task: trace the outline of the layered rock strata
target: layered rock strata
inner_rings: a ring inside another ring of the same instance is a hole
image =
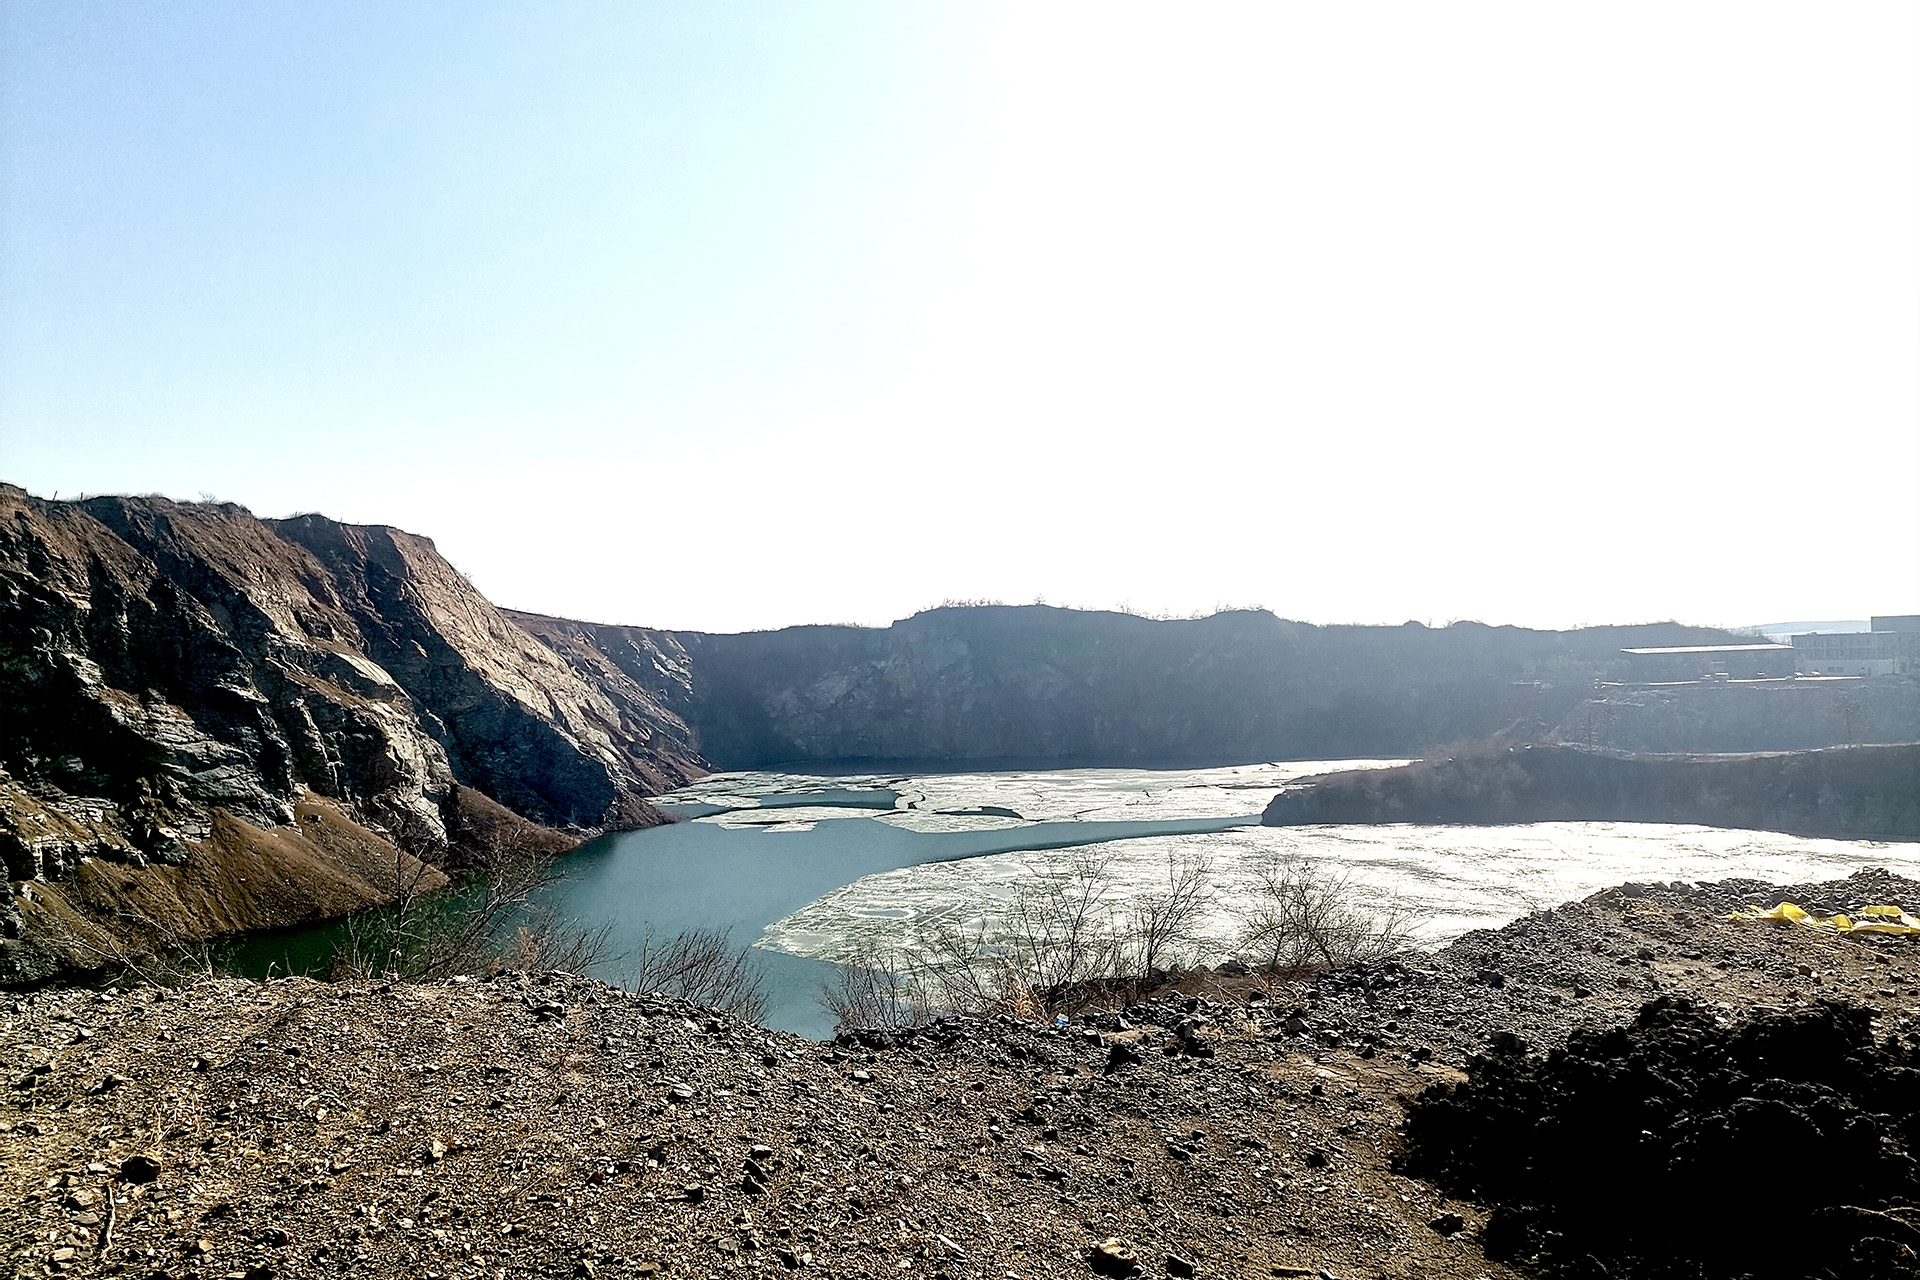
[[[41,882],[43,902],[58,900],[92,859],[139,876],[157,866],[190,872],[220,844],[244,846],[267,866],[287,846],[303,889],[266,900],[233,889],[228,910],[159,911],[186,938],[296,922],[381,900],[385,891],[369,869],[460,853],[448,833],[462,784],[496,798],[525,820],[580,832],[660,821],[645,798],[703,772],[684,722],[632,681],[597,683],[488,603],[425,539],[388,528],[344,525],[315,516],[264,522],[237,506],[117,496],[56,503],[0,485],[0,861],[10,882]],[[28,977],[73,948],[30,937],[31,902],[17,894],[1,921],[0,979]],[[305,845],[304,804],[362,834],[347,843]],[[144,908],[95,896],[95,914],[139,920]]]

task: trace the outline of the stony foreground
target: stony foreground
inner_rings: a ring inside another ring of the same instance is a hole
[[[565,975],[382,987],[218,980],[181,990],[43,991],[0,1005],[0,1252],[9,1274],[230,1278],[339,1275],[447,1277],[710,1275],[807,1270],[833,1275],[1026,1278],[1099,1274],[1361,1277],[1508,1277],[1479,1250],[1483,1211],[1393,1171],[1404,1096],[1446,1078],[1502,1033],[1550,1047],[1576,1026],[1617,1026],[1654,994],[1687,994],[1730,1017],[1839,994],[1877,1009],[1881,1034],[1906,1029],[1920,998],[1920,953],[1909,939],[1848,937],[1720,917],[1739,904],[1791,899],[1831,910],[1884,901],[1920,906],[1920,884],[1865,872],[1843,883],[1778,890],[1741,881],[1697,888],[1629,886],[1419,955],[1271,987],[1215,974],[1147,1003],[1051,1029],[1000,1019],[952,1019],[917,1032],[823,1045]]]

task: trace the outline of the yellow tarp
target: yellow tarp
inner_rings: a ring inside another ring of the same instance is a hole
[[[1864,918],[1856,920],[1845,913],[1826,918],[1813,915],[1793,903],[1783,902],[1768,910],[1755,909],[1727,916],[1731,920],[1771,920],[1805,925],[1813,928],[1840,933],[1868,933],[1906,935],[1920,935],[1920,921],[1895,905],[1878,905],[1859,908],[1853,915]]]

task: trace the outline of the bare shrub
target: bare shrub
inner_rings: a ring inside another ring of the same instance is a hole
[[[681,933],[662,945],[655,945],[650,935],[643,945],[632,978],[633,990],[670,995],[756,1023],[764,1017],[766,1005],[765,979],[752,966],[746,948],[732,948],[726,934],[709,930],[692,930]]]
[[[184,941],[168,936],[162,923],[145,912],[134,913],[137,925],[120,933],[102,927],[77,928],[56,918],[45,931],[54,946],[72,956],[86,955],[98,962],[98,967],[121,978],[130,978],[151,986],[181,990],[218,976],[212,943],[205,941]]]
[[[937,1011],[1003,1012],[1026,1018],[1048,1017],[1094,982],[1111,979],[1121,962],[1122,950],[1107,908],[1111,885],[1111,855],[1098,848],[1071,849],[1064,860],[1009,902],[994,933],[983,919],[966,928],[942,921],[920,931],[912,947],[893,952],[870,946],[857,959],[842,966],[837,983],[822,990],[820,1000],[840,1028],[865,1027],[891,1029],[923,1023]]]
[[[856,1028],[894,1031],[926,1024],[936,1013],[932,990],[895,951],[868,944],[852,960],[839,964],[835,982],[821,988],[820,1003],[834,1018],[835,1031]]]
[[[1361,905],[1349,874],[1291,857],[1270,854],[1256,869],[1247,903],[1240,913],[1242,954],[1261,971],[1276,976],[1296,976],[1378,958],[1406,949],[1414,942],[1422,914],[1402,903],[1375,909]]]
[[[566,920],[552,907],[540,907],[529,912],[527,919],[516,927],[511,943],[511,963],[514,968],[531,972],[583,972],[607,958],[612,922],[593,927]]]
[[[1166,861],[1166,887],[1133,899],[1126,912],[1126,927],[1121,941],[1126,963],[1126,975],[1152,981],[1155,976],[1195,961],[1204,938],[1199,929],[1215,899],[1211,878],[1212,860],[1207,856],[1169,852]]]
[[[872,947],[844,966],[836,985],[822,990],[822,1002],[840,1027],[896,1028],[922,1024],[939,1011],[1010,1014],[1025,1018],[1044,1018],[1109,1000],[1129,998],[1167,969],[1192,960],[1202,939],[1198,928],[1213,900],[1210,859],[1170,855],[1165,886],[1115,910],[1112,900],[1112,854],[1101,847],[1076,848],[1006,906],[995,929],[982,920],[965,927],[942,921],[920,931],[911,947],[895,952]]]
[[[1003,1013],[1034,1019],[1051,1012],[1054,1003],[1031,981],[1035,966],[1019,947],[989,938],[984,922],[977,922],[969,929],[943,923],[919,933],[912,948],[897,950],[868,946],[853,960],[843,964],[835,984],[821,988],[820,1002],[835,1018],[836,1030],[859,1028],[894,1030],[925,1024],[940,1012]],[[1026,915],[1038,934],[1038,908],[1028,906]],[[1055,1003],[1072,989],[1062,985],[1055,994]]]
[[[919,931],[911,946],[894,951],[871,945],[846,964],[820,998],[839,1028],[897,1029],[923,1024],[939,1012],[1002,1013],[1033,1019],[1136,1000],[1203,959],[1207,940],[1201,929],[1218,900],[1209,857],[1169,854],[1164,883],[1122,905],[1112,903],[1111,854],[1083,847],[1013,898],[994,927],[981,920],[964,927],[941,921]],[[1422,915],[1403,904],[1367,905],[1347,874],[1286,857],[1270,856],[1257,866],[1240,910],[1237,954],[1268,977],[1295,977],[1402,951],[1413,944]]]
[[[590,926],[536,901],[540,893],[565,878],[565,849],[537,828],[496,823],[481,833],[471,869],[462,882],[437,894],[424,891],[431,872],[421,864],[396,855],[391,906],[350,918],[336,969],[347,975],[413,981],[512,968],[525,971],[581,973],[617,959],[610,953],[611,923]],[[637,990],[663,993],[756,1022],[765,1015],[765,981],[750,963],[745,949],[732,949],[724,933],[694,929],[658,944],[649,935],[630,969],[630,985]]]
[[[578,972],[605,960],[610,927],[591,927],[530,904],[538,893],[563,879],[562,852],[541,844],[532,834],[505,832],[478,853],[475,867],[461,884],[439,893],[426,892],[432,869],[395,849],[391,906],[348,918],[344,946],[335,961],[336,970],[346,975],[416,981],[512,968]]]
[[[1070,850],[1063,869],[1043,876],[1041,883],[1015,897],[1005,915],[1008,978],[1044,1011],[1050,1013],[1075,985],[1116,975],[1124,952],[1106,909],[1110,895],[1112,855],[1101,847],[1091,846]]]

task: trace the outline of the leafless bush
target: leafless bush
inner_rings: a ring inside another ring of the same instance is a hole
[[[1017,948],[988,938],[984,922],[977,922],[969,929],[941,923],[918,934],[913,947],[896,950],[870,946],[842,967],[835,984],[821,988],[820,1002],[834,1016],[836,1029],[867,1028],[894,1030],[923,1024],[941,1012],[1006,1013],[1035,1019],[1047,1011],[1047,1002],[1031,981],[1033,966],[1025,961]]]
[[[209,942],[167,941],[142,954],[137,961],[126,961],[126,967],[134,976],[151,985],[179,989],[214,979],[219,971],[215,961],[213,944]]]
[[[937,1013],[929,987],[914,976],[912,965],[901,958],[898,952],[870,945],[862,949],[854,959],[839,965],[835,983],[821,987],[820,1002],[833,1017],[836,1030],[855,1028],[897,1030],[926,1024]]]
[[[936,923],[920,931],[910,946],[893,951],[872,945],[846,965],[820,998],[839,1028],[895,1029],[924,1023],[938,1012],[1009,1013],[1030,1019],[1136,999],[1203,959],[1207,941],[1201,929],[1217,900],[1210,858],[1170,854],[1164,883],[1118,907],[1112,902],[1111,855],[1097,848],[1073,850],[1064,863],[1009,902],[997,925]],[[1413,944],[1422,915],[1402,904],[1368,906],[1348,876],[1311,863],[1275,856],[1257,865],[1239,917],[1238,954],[1266,976],[1294,977],[1398,952]]]
[[[1059,867],[1016,896],[1003,912],[999,929],[990,934],[985,920],[964,928],[942,920],[920,931],[913,946],[893,952],[871,947],[843,969],[836,984],[822,989],[821,1001],[840,1027],[895,1028],[922,1023],[936,1011],[1005,1012],[1024,1017],[1048,1016],[1087,984],[1112,977],[1122,953],[1106,907],[1110,889],[1111,854],[1093,848],[1073,849]]]
[[[1110,895],[1112,854],[1097,846],[1071,850],[1063,868],[1042,878],[1041,883],[1016,896],[1005,915],[1011,976],[1045,1010],[1050,1012],[1071,987],[1093,980],[1113,976],[1122,962],[1123,948],[1106,908]]]
[[[117,931],[100,927],[80,928],[55,920],[46,931],[50,942],[70,955],[92,957],[101,969],[153,986],[180,989],[217,977],[212,944],[204,941],[189,942],[171,938],[162,924],[145,912],[134,912],[132,925]]]
[[[1125,932],[1121,940],[1128,975],[1152,980],[1154,976],[1195,960],[1204,940],[1199,929],[1215,899],[1211,881],[1212,859],[1202,855],[1168,853],[1165,888],[1135,898],[1127,907]]]
[[[894,1028],[922,1023],[938,1011],[1001,1012],[1037,1019],[1111,999],[1126,999],[1193,955],[1200,943],[1199,926],[1212,899],[1210,860],[1178,856],[1168,858],[1166,886],[1115,910],[1112,900],[1111,853],[1096,846],[1072,850],[1062,862],[1006,905],[995,929],[982,920],[965,927],[941,921],[921,931],[911,947],[896,952],[872,948],[844,967],[836,985],[822,991],[822,1002],[840,1026]]]
[[[649,937],[643,945],[631,980],[634,990],[668,994],[757,1023],[764,1017],[766,1005],[765,979],[751,966],[746,948],[733,949],[726,934],[709,930],[686,930],[660,946]]]
[[[1833,700],[1830,706],[1830,716],[1843,744],[1850,745],[1864,741],[1868,734],[1870,719],[1867,708],[1851,695],[1841,695]]]
[[[612,924],[586,925],[536,901],[541,891],[565,878],[564,853],[532,831],[503,827],[484,843],[464,881],[440,893],[424,892],[430,873],[421,863],[396,855],[391,907],[350,918],[336,968],[346,974],[409,981],[510,968],[536,972],[583,972],[609,962]],[[766,986],[742,949],[731,949],[724,933],[695,930],[657,945],[650,936],[633,962],[630,981],[636,990],[663,992],[755,1022],[765,1014]]]
[[[1252,889],[1241,914],[1241,953],[1262,972],[1276,976],[1295,976],[1382,957],[1405,949],[1413,943],[1422,914],[1402,903],[1371,909],[1361,904],[1349,875],[1290,857],[1272,855],[1256,868]]]
[[[605,960],[610,927],[590,927],[530,904],[538,893],[565,877],[559,851],[538,846],[530,836],[508,834],[497,839],[476,858],[477,865],[462,883],[440,893],[426,892],[431,868],[395,850],[391,906],[348,919],[344,946],[335,961],[336,970],[348,975],[408,981],[429,980],[458,974],[487,972],[507,967],[578,972]]]
[[[582,972],[608,958],[612,922],[593,927],[566,920],[552,907],[542,907],[529,912],[527,919],[516,927],[511,943],[512,967],[529,972]]]

